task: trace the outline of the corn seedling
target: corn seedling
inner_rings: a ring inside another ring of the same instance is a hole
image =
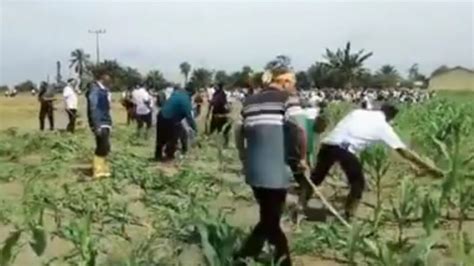
[[[64,228],[59,232],[59,236],[65,239],[70,241],[74,246],[74,250],[71,255],[67,256],[67,260],[73,263],[77,263],[78,266],[92,266],[96,265],[96,261],[98,253],[97,246],[97,239],[93,236],[92,229],[91,219],[90,215],[86,215],[80,219],[72,221],[69,225]],[[73,260],[78,257],[80,261]]]
[[[361,161],[365,170],[368,172],[371,178],[375,182],[376,198],[376,204],[374,212],[373,220],[376,228],[377,228],[381,218],[382,207],[383,203],[382,198],[382,192],[383,188],[382,183],[383,178],[387,173],[389,169],[390,165],[388,154],[385,148],[381,145],[377,145],[364,151],[361,155]]]
[[[393,216],[397,224],[398,230],[398,247],[401,248],[405,245],[404,231],[405,227],[409,222],[409,218],[415,213],[418,208],[418,200],[417,195],[418,191],[416,186],[408,178],[404,178],[401,183],[398,194],[398,201],[396,204],[391,198],[392,212]]]
[[[421,218],[423,226],[427,236],[431,236],[436,226],[441,214],[440,200],[439,196],[433,195],[431,193],[427,192],[424,196],[421,202],[421,207],[422,211]]]

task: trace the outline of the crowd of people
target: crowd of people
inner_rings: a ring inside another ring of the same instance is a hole
[[[399,110],[389,102],[417,103],[433,97],[432,93],[415,90],[335,90],[331,89],[300,91],[296,90],[296,78],[292,71],[283,69],[266,72],[262,78],[263,89],[226,91],[224,84],[200,91],[187,84],[183,87],[168,88],[154,94],[142,83],[122,93],[121,102],[126,111],[128,124],[135,123],[137,137],[148,141],[152,125],[157,125],[153,160],[159,162],[169,162],[175,159],[181,146],[180,154],[185,155],[188,150],[189,141],[198,131],[196,119],[203,115],[202,109],[206,102],[208,107],[205,117],[205,134],[222,134],[227,148],[229,144],[231,129],[235,130],[235,144],[244,169],[246,183],[251,187],[260,209],[259,221],[240,251],[235,256],[236,261],[258,256],[266,240],[275,247],[275,260],[286,266],[291,265],[291,258],[286,237],[280,226],[280,222],[290,182],[295,180],[299,188],[299,198],[296,209],[296,222],[302,218],[312,193],[310,182],[317,186],[321,185],[333,165],[338,162],[346,176],[350,187],[344,210],[346,220],[354,216],[364,191],[365,179],[362,167],[357,155],[372,144],[382,142],[396,151],[404,158],[432,175],[443,175],[441,171],[423,160],[406,146],[394,131],[390,123]],[[111,149],[110,135],[112,127],[111,98],[110,86],[112,77],[106,72],[98,72],[95,81],[88,86],[85,95],[87,102],[87,115],[91,131],[94,136],[96,145],[92,162],[93,180],[111,176],[111,171],[107,159]],[[44,130],[46,117],[49,121],[50,130],[54,130],[54,86],[42,82],[38,95],[40,103],[40,129]],[[324,138],[320,139],[328,123],[325,110],[328,103],[342,101],[354,103],[355,109],[342,119]],[[67,131],[74,133],[78,107],[77,82],[71,78],[63,89],[64,106],[69,119]],[[235,102],[241,102],[241,118],[234,122],[230,117]]]

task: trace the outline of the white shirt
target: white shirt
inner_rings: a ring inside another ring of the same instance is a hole
[[[165,89],[165,93],[166,99],[167,100],[169,99],[174,90],[172,87],[169,87]]]
[[[77,95],[74,90],[70,85],[67,85],[63,90],[63,96],[65,104],[66,109],[77,109],[78,103],[78,99]]]
[[[142,87],[132,91],[132,97],[133,101],[136,106],[136,113],[139,115],[145,115],[150,113],[151,111],[151,107],[150,109],[151,103],[151,96],[148,92],[144,87]],[[146,104],[148,103],[149,105]]]
[[[215,89],[211,87],[207,89],[207,92],[208,100],[211,100],[215,92]]]
[[[314,120],[319,114],[319,110],[320,112],[319,108],[315,107],[311,107],[309,108],[305,108],[304,111],[308,119]]]
[[[383,112],[376,110],[367,110],[359,109],[353,111],[343,118],[322,142],[328,144],[343,146],[343,147],[347,145],[350,152],[355,153],[362,151],[367,147],[377,142],[383,142],[390,147],[394,149],[402,149],[407,147],[404,144],[387,121]]]

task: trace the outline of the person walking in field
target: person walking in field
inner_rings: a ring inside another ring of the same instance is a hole
[[[295,90],[296,81],[295,74],[285,69],[265,76],[271,76],[271,84],[260,92],[246,98],[243,104],[242,114],[243,118],[242,124],[236,125],[236,145],[238,149],[240,158],[243,163],[246,183],[251,186],[254,195],[259,205],[260,211],[259,221],[242,248],[235,257],[236,261],[241,261],[243,266],[246,258],[256,258],[261,251],[266,240],[275,247],[274,261],[275,265],[290,266],[291,262],[287,239],[280,225],[281,218],[292,174],[287,161],[286,142],[299,143],[299,139],[288,139],[295,137],[285,129],[286,125],[298,129],[297,125],[287,119],[299,104],[299,99],[288,91]]]
[[[192,114],[192,102],[191,98],[194,93],[194,89],[189,86],[185,89],[175,89],[163,106],[158,114],[156,128],[156,143],[154,160],[162,162],[174,160],[178,141],[182,127],[181,121],[185,119],[190,127],[195,131],[197,131],[197,126]]]
[[[55,90],[54,86],[43,81],[40,86],[40,90],[38,95],[38,99],[40,103],[39,119],[40,129],[42,132],[45,127],[45,120],[47,117],[49,124],[49,128],[52,132],[54,129],[54,112]]]
[[[127,119],[127,125],[130,125],[131,122],[135,120],[135,105],[132,98],[132,89],[130,88],[123,92],[122,93],[121,102],[122,106],[126,109]]]
[[[194,115],[197,119],[199,117],[201,113],[201,109],[204,102],[204,98],[201,91],[198,91],[195,96],[194,99]]]
[[[350,186],[350,191],[347,197],[345,207],[345,214],[347,218],[352,217],[355,213],[361,199],[365,184],[365,180],[362,167],[357,154],[369,146],[381,141],[393,149],[404,158],[432,175],[441,176],[443,175],[442,171],[426,162],[413,152],[409,150],[392,128],[390,123],[398,113],[398,109],[392,105],[388,104],[383,104],[380,110],[368,110],[358,109],[351,112],[341,120],[331,132],[322,140],[322,144],[317,156],[317,162],[311,174],[311,178],[315,185],[320,186],[324,180],[334,163],[339,163],[349,182]]]
[[[89,124],[95,137],[96,145],[95,153],[93,161],[93,178],[97,179],[111,176],[110,168],[106,160],[111,149],[110,138],[110,133],[112,126],[112,120],[110,112],[111,94],[108,87],[111,81],[111,78],[108,73],[103,70],[99,70],[96,74],[96,81],[91,84],[86,96],[87,98],[88,114]]]
[[[135,106],[135,112],[137,123],[137,136],[140,137],[142,131],[144,126],[146,127],[144,134],[145,139],[148,139],[149,132],[151,128],[152,124],[152,114],[153,110],[152,108],[153,104],[152,101],[152,97],[144,86],[140,86],[132,92],[132,99]]]
[[[209,109],[207,115],[207,119],[208,121],[210,116],[210,127],[209,134],[213,134],[215,132],[224,134],[224,146],[228,146],[229,139],[229,135],[231,127],[229,124],[229,115],[230,111],[228,99],[223,84],[219,84],[211,99],[209,103]]]
[[[69,79],[66,86],[64,87],[63,92],[63,96],[65,104],[65,109],[68,116],[68,120],[69,120],[67,125],[66,130],[71,133],[74,133],[77,115],[78,99],[77,95],[74,89],[76,83],[74,79]]]
[[[287,127],[288,135],[294,135],[287,142],[288,162],[292,170],[294,179],[298,184],[298,202],[293,216],[293,220],[298,228],[301,221],[304,217],[304,212],[307,208],[308,202],[312,194],[312,188],[307,180],[308,170],[314,166],[315,160],[314,152],[316,148],[317,137],[324,132],[327,125],[327,120],[323,112],[325,107],[325,104],[320,104],[320,107],[308,106],[304,106],[304,108],[296,107],[289,117],[299,127],[289,127],[294,123],[288,123]],[[291,139],[296,139],[298,143],[293,143]]]

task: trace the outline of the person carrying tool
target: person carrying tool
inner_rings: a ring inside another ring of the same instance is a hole
[[[176,150],[181,128],[181,121],[185,119],[190,127],[197,132],[197,126],[194,118],[192,114],[192,107],[191,98],[194,93],[194,88],[188,85],[187,89],[175,89],[168,100],[166,101],[158,114],[156,126],[156,143],[154,160],[161,162],[170,161],[174,160]],[[164,151],[165,156],[162,155]]]
[[[209,120],[210,116],[210,125],[209,134],[213,134],[215,132],[224,134],[224,146],[228,146],[229,139],[229,135],[231,127],[229,124],[229,115],[230,111],[229,104],[225,90],[223,84],[218,84],[217,89],[214,93],[210,102],[206,120]]]
[[[345,214],[346,218],[352,217],[356,211],[363,193],[365,182],[362,166],[356,154],[375,143],[380,142],[384,143],[393,149],[404,158],[432,175],[439,176],[443,176],[443,172],[429,163],[424,161],[415,153],[410,151],[395,132],[390,124],[397,114],[399,109],[390,104],[383,104],[380,110],[370,110],[358,109],[351,112],[343,118],[329,134],[323,140],[317,156],[317,162],[311,173],[311,180],[317,186],[321,185],[334,163],[339,163],[349,182],[350,186],[350,191],[345,204]]]
[[[252,189],[260,208],[260,215],[258,223],[235,258],[243,266],[246,258],[256,258],[261,251],[266,240],[275,247],[274,263],[284,266],[292,265],[287,239],[280,225],[281,218],[292,174],[287,161],[286,150],[287,132],[284,125],[289,122],[288,117],[299,103],[299,99],[289,92],[295,89],[296,81],[294,73],[287,69],[274,70],[274,75],[266,73],[266,78],[271,77],[271,81],[267,88],[256,94],[249,96],[243,104],[242,114],[243,122],[236,125],[235,138],[240,158],[243,164],[246,182]],[[295,143],[299,141],[295,140],[291,141]]]

